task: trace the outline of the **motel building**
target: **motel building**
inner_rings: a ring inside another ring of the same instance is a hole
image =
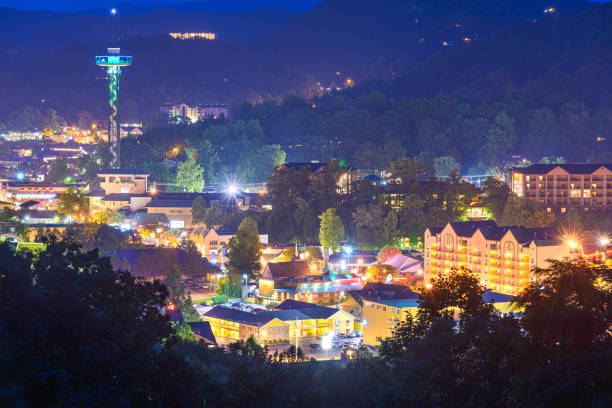
[[[71,188],[81,188],[85,186],[81,184],[52,184],[30,183],[21,183],[9,182],[7,183],[0,183],[0,201],[10,202],[17,207],[26,202],[36,201],[37,203],[35,208],[39,210],[58,210],[56,198]]]

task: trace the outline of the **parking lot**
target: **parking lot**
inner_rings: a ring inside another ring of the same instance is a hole
[[[306,337],[298,339],[298,345],[302,350],[306,357],[318,359],[333,358],[339,358],[341,354],[342,348],[349,348],[356,350],[361,343],[362,337],[346,338],[341,338],[334,336],[332,343],[332,348],[326,351],[321,349],[321,336],[315,337]],[[295,345],[295,338],[291,339],[291,344],[268,345],[269,352],[273,354],[276,350],[280,353],[287,350],[291,345]]]

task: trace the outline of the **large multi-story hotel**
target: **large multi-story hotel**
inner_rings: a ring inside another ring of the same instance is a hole
[[[444,228],[429,228],[425,231],[424,242],[425,246],[424,275],[426,282],[449,271],[453,268],[466,267],[479,276],[481,283],[487,288],[503,294],[516,295],[535,279],[534,269],[548,267],[548,259],[561,259],[572,256],[572,253],[578,250],[577,245],[573,242],[553,236],[547,229],[516,227],[500,227],[493,221],[450,222]]]
[[[519,196],[533,199],[549,211],[558,210],[563,212],[572,207],[584,208],[586,210],[596,210],[612,208],[612,164],[536,164],[523,168],[512,168],[509,173],[510,190]]]

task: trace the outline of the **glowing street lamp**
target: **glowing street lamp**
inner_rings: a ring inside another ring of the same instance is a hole
[[[571,249],[575,249],[578,248],[579,244],[578,242],[572,239],[568,239],[567,243],[568,245]]]

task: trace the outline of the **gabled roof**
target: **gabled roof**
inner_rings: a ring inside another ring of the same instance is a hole
[[[323,319],[327,319],[343,310],[334,308],[312,305],[315,307],[284,310],[280,310],[261,312],[258,314],[277,318],[282,321],[300,320]]]
[[[203,315],[206,317],[220,319],[222,320],[235,322],[252,326],[262,326],[274,319],[275,316],[266,315],[267,312],[263,312],[258,314],[250,313],[221,306],[216,306]]]
[[[498,227],[494,220],[480,220],[478,221],[450,222],[450,224],[453,229],[458,236],[463,237],[471,237],[475,233],[477,229],[482,228],[487,228]]]
[[[291,299],[287,299],[273,308],[276,310],[286,310],[306,308],[311,308],[317,306],[317,305],[310,303]]]
[[[374,174],[369,174],[364,177],[363,176],[363,180],[371,181],[376,182],[382,181],[382,179],[378,176]]]
[[[419,294],[412,291],[409,287],[402,285],[381,283],[377,282],[369,282],[360,290],[356,290],[348,291],[347,294],[354,298],[356,302],[362,305],[364,300],[380,301],[383,300],[410,299],[419,299]]]
[[[571,174],[590,174],[602,167],[604,167],[610,171],[612,171],[612,164],[601,164],[579,163],[568,163],[566,164],[533,164],[533,165],[521,168],[513,168],[512,171],[523,174],[545,174],[558,167],[559,167]]]
[[[217,344],[216,339],[211,329],[210,322],[206,321],[200,322],[188,322],[189,325],[193,333],[198,337],[202,339],[206,342],[212,344]]]
[[[308,262],[304,261],[295,261],[293,262],[288,262],[268,263],[264,272],[264,276],[266,276],[270,279],[296,278],[301,277],[316,275],[309,270]]]
[[[402,254],[394,254],[387,259],[384,264],[391,266],[395,268],[401,272],[407,272],[415,268],[420,267],[420,261]]]

